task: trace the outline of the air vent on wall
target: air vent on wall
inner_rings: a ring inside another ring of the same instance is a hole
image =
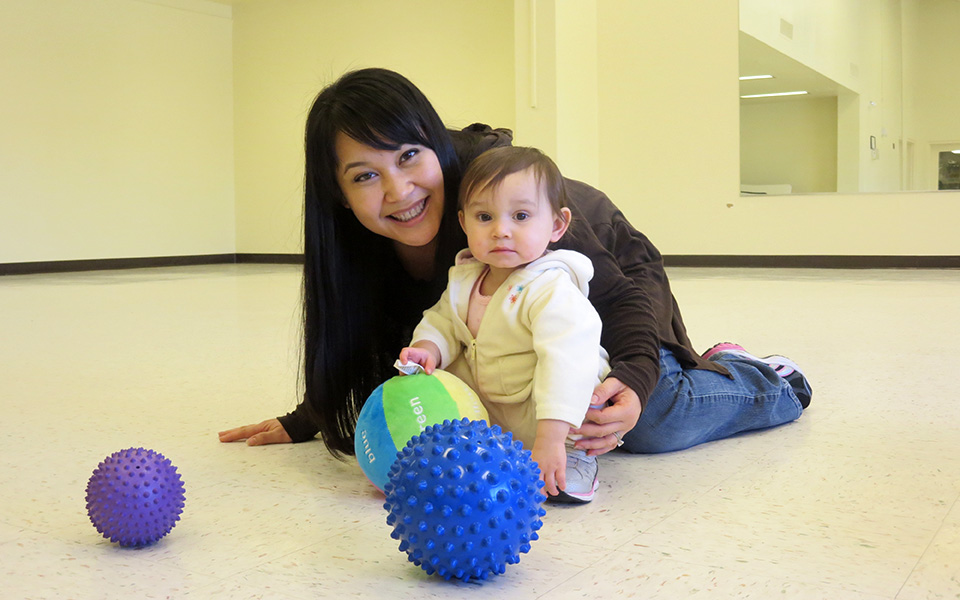
[[[793,38],[793,32],[794,28],[793,24],[783,19],[780,19],[780,30],[781,34],[788,38],[792,40]]]

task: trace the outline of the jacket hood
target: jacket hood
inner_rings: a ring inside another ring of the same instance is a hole
[[[499,128],[495,129],[485,124],[475,123],[460,130],[449,130],[457,156],[463,169],[475,158],[485,151],[496,147],[512,145],[513,135],[511,129]]]

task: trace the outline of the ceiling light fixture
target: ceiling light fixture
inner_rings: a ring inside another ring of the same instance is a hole
[[[738,77],[740,81],[748,80],[771,79],[775,77],[771,75],[753,75],[751,76],[744,76]]]
[[[742,95],[739,97],[744,99],[751,98],[771,97],[780,96],[804,95],[809,92],[806,91],[793,91],[789,92],[769,93],[764,94]]]

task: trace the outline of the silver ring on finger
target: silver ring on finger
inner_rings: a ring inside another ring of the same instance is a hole
[[[617,441],[617,446],[618,448],[624,445],[625,442],[624,442],[620,433],[614,430],[613,435],[616,437]]]

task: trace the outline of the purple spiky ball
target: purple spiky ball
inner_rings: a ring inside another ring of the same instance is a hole
[[[136,547],[152,544],[169,533],[179,519],[184,506],[184,486],[175,466],[160,453],[142,448],[130,448],[113,453],[104,459],[93,472],[86,489],[86,504],[89,517],[98,532],[111,541],[125,547]]]
[[[387,524],[394,527],[391,537],[400,541],[399,550],[408,554],[408,560],[430,574],[436,573],[446,579],[481,580],[504,573],[507,565],[519,562],[519,554],[528,552],[542,525],[544,495],[538,467],[522,444],[497,426],[489,427],[485,422],[463,419],[426,427],[425,431],[412,439],[398,454],[385,487]]]

